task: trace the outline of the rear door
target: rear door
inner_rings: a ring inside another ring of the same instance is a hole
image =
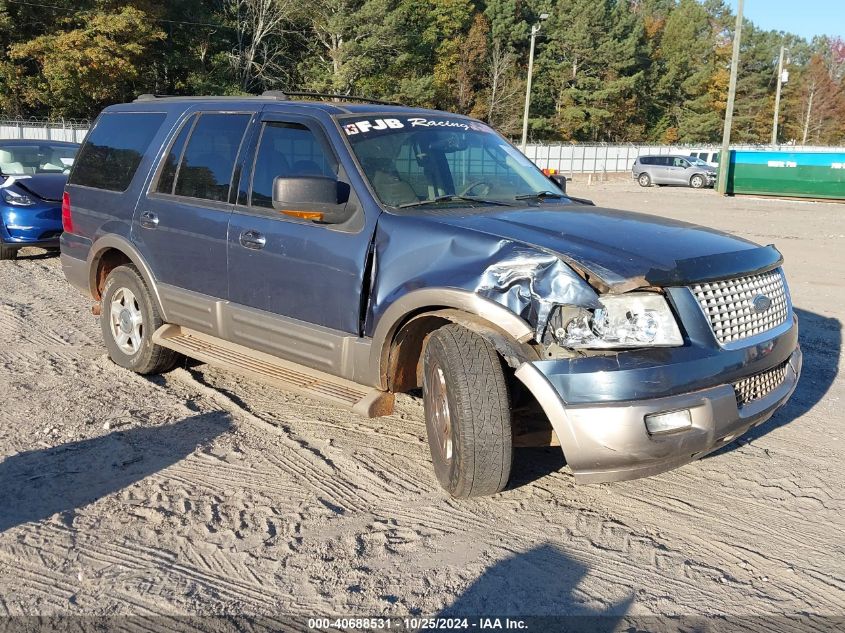
[[[133,238],[150,265],[158,282],[173,287],[161,289],[165,298],[182,289],[220,299],[225,299],[227,292],[226,238],[229,219],[233,205],[230,195],[232,177],[243,139],[253,113],[247,112],[197,112],[185,119],[171,143],[148,190],[139,203],[133,222]]]
[[[668,167],[669,161],[669,157],[660,156],[652,157],[653,164],[650,168],[653,175],[653,181],[657,184],[670,184],[670,172]]]
[[[361,295],[367,260],[375,222],[367,220],[353,189],[348,203],[357,207],[350,220],[341,225],[320,224],[287,215],[273,208],[272,197],[273,180],[279,176],[331,176],[348,183],[345,172],[320,123],[308,116],[267,113],[262,118],[244,165],[238,200],[228,227],[229,297],[234,311],[240,306],[265,311],[270,318],[266,338],[278,337],[279,331],[273,332],[272,316],[287,317],[356,336],[360,331]]]

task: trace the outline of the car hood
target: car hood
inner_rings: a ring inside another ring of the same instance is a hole
[[[18,176],[12,176],[15,186],[46,201],[61,201],[65,185],[67,181],[67,175],[63,174],[48,174],[41,174]]]
[[[638,287],[679,285],[728,277],[770,268],[782,261],[780,254],[774,247],[761,247],[749,241],[719,231],[656,216],[583,205],[558,205],[549,207],[432,214],[428,217],[434,221],[529,245],[553,252],[579,272],[600,292],[624,292]]]

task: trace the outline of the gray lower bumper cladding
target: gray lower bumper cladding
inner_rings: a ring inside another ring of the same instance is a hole
[[[778,387],[763,397],[739,407],[733,385],[724,384],[692,392],[658,398],[620,402],[568,406],[535,363],[525,363],[518,368],[516,375],[536,397],[550,421],[577,483],[595,483],[627,480],[661,473],[699,458],[731,441],[751,428],[768,420],[788,399],[796,387],[801,370],[802,358],[800,348],[796,348],[788,360],[784,379]],[[688,409],[693,424],[687,429],[673,433],[650,435],[644,421],[645,415]],[[613,380],[612,371],[598,379]]]

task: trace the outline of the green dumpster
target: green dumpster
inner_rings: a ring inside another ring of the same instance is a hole
[[[750,194],[793,197],[822,198],[845,200],[845,152],[799,152],[740,150],[731,150],[727,187],[727,194]]]

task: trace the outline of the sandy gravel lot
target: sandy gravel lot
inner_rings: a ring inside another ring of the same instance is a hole
[[[431,474],[420,401],[402,397],[396,415],[370,421],[203,365],[187,365],[163,377],[145,379],[114,366],[105,356],[98,325],[86,300],[64,282],[58,259],[34,251],[0,267],[0,615],[119,614],[479,615],[812,614],[845,615],[845,382],[842,378],[842,321],[845,315],[845,204],[722,198],[712,191],[660,188],[642,189],[627,181],[592,186],[573,182],[571,191],[603,205],[655,213],[709,225],[781,248],[800,321],[806,369],[793,400],[766,424],[709,458],[657,477],[613,485],[575,486],[558,449],[518,449],[512,487],[496,497],[457,502],[444,497]]]

